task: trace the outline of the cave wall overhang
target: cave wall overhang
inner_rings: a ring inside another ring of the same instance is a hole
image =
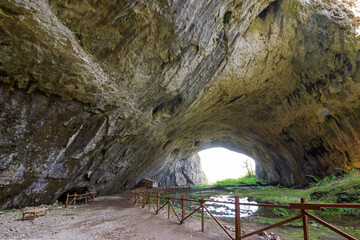
[[[183,181],[189,181],[188,177],[199,172],[199,166],[194,163],[194,153],[209,146],[226,146],[257,159],[257,177],[290,186],[307,184],[310,180],[306,175],[321,177],[346,169],[360,168],[359,128],[360,108],[360,46],[357,31],[359,27],[358,14],[346,1],[258,0],[230,1],[66,1],[54,0],[46,1],[5,0],[0,3],[0,206],[5,208],[51,202],[69,189],[84,188],[103,194],[115,193],[125,186],[133,186],[144,177],[172,182],[176,177],[167,179],[172,174]],[[185,168],[192,174],[181,174]]]

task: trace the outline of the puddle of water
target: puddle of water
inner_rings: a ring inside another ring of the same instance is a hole
[[[345,213],[338,211],[313,211],[314,215],[315,215],[329,223],[340,226],[349,227],[360,230],[360,211],[357,211],[349,213]],[[230,219],[235,217],[235,204],[230,204],[235,202],[235,199],[233,195],[218,195],[206,197],[204,198],[216,201],[232,202],[228,204],[226,203],[217,203],[207,202],[206,205],[211,212],[214,216],[223,218],[226,221],[233,221]],[[280,217],[279,213],[282,213],[281,209],[267,208],[266,207],[248,206],[240,205],[240,210],[241,218],[253,218],[260,217],[271,218],[276,219]],[[290,216],[294,216],[300,213],[300,210],[288,209],[283,209],[285,214]],[[186,202],[186,207],[188,211],[196,209],[200,205],[197,203]],[[258,203],[254,201],[249,201],[248,198],[240,198],[240,203]],[[187,198],[196,198],[190,195],[189,194]],[[181,206],[181,202],[179,200],[177,205]],[[210,215],[206,211],[205,212],[206,215]],[[176,197],[182,197],[180,195]]]
[[[235,217],[235,204],[231,204],[236,202],[233,196],[223,195],[217,195],[219,196],[210,197],[210,200],[219,201],[232,202],[228,204],[226,203],[220,203],[210,202],[206,203],[207,206],[214,216],[223,217]],[[240,211],[241,217],[248,217],[252,215],[259,210],[259,207],[255,206],[240,205]],[[246,198],[240,198],[240,203],[258,203],[253,201],[248,201],[248,199]]]
[[[339,212],[333,211],[330,212],[326,211],[314,211],[314,214],[324,220],[330,223],[342,226],[355,227],[356,229],[360,229],[360,212],[355,212],[350,215]],[[260,217],[273,218],[275,219],[279,217],[279,212],[271,208],[252,206],[248,206],[240,205],[240,213],[242,218],[256,217]],[[217,203],[207,202],[206,205],[213,215],[217,217],[230,218],[235,218],[235,204]],[[234,203],[235,201],[234,196],[228,195],[219,195],[208,198],[211,200],[229,202]],[[286,212],[290,215],[295,216],[301,212],[298,210],[290,209],[286,209],[285,213]],[[254,201],[250,201],[246,198],[241,198],[240,201],[242,203],[258,203]],[[210,215],[206,212],[205,210],[206,215]]]

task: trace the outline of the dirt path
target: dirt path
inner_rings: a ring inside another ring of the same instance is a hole
[[[175,220],[175,215],[168,219],[166,209],[161,214],[157,215],[145,208],[134,206],[122,195],[110,196],[97,198],[95,203],[83,205],[72,206],[66,209],[57,206],[55,210],[49,211],[46,217],[39,217],[35,220],[21,221],[21,211],[7,212],[0,213],[0,239],[131,239],[135,240],[139,239],[171,239],[178,240],[191,239],[195,240],[199,239],[229,239],[216,223],[210,219],[206,219],[204,233],[200,232],[201,226],[199,217],[193,216],[183,225],[179,225]],[[266,239],[259,236],[247,239]],[[253,230],[256,226],[246,228],[246,231]]]

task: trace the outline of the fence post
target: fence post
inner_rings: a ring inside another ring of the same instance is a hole
[[[240,203],[238,194],[236,197],[235,195],[235,239],[237,240],[241,239],[241,228],[240,211]]]
[[[168,197],[168,220],[170,217],[170,197]]]
[[[185,215],[185,194],[182,194],[182,219],[181,224],[183,224],[183,222]]]
[[[157,196],[157,209],[156,214],[158,214],[160,202],[160,194],[158,191]]]
[[[201,200],[202,211],[201,216],[201,225],[202,223],[201,227],[201,231],[204,232],[204,197],[202,197]]]
[[[146,199],[145,192],[143,192],[142,206],[142,208],[144,208],[146,203]]]
[[[67,193],[66,201],[65,204],[65,208],[69,207],[68,206],[69,193]]]
[[[75,191],[74,196],[74,205],[76,205],[76,199],[77,195]]]
[[[305,215],[306,211],[305,209],[301,209],[302,216],[303,222],[303,226],[304,240],[309,240],[308,224],[307,216],[306,213]],[[305,198],[301,198],[301,203],[305,203],[306,199]]]
[[[142,206],[141,192],[139,192],[138,195],[138,206]]]

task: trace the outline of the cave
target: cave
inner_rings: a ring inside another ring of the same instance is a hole
[[[346,1],[255,0],[233,1],[126,1],[64,1],[56,0],[46,1],[0,1],[0,209],[55,202],[59,196],[71,189],[85,186],[101,195],[113,194],[135,186],[144,178],[153,179],[164,185],[202,184],[203,179],[198,152],[209,147],[224,147],[256,159],[256,174],[258,178],[286,186],[307,186],[312,179],[309,175],[320,178],[346,170],[360,168],[360,39],[359,11]]]
[[[87,187],[74,187],[76,188],[72,188],[67,190],[60,195],[57,199],[57,201],[62,203],[65,204],[67,196],[67,194],[72,195],[76,193],[77,194],[84,194],[90,191],[88,189]]]

